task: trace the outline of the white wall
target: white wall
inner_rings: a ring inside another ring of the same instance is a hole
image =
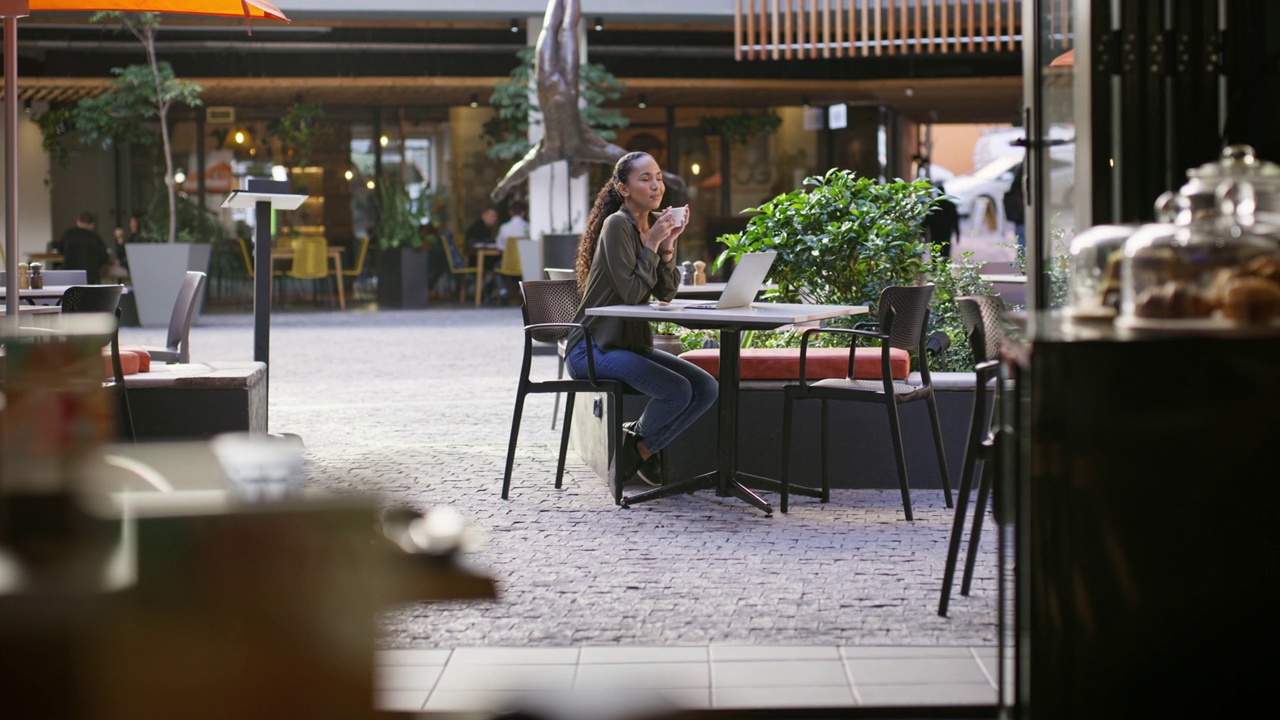
[[[46,183],[49,175],[49,159],[42,147],[42,140],[39,128],[26,114],[20,112],[18,131],[19,156],[18,161],[18,202],[19,262],[25,261],[28,252],[42,252],[53,237],[50,192]],[[4,202],[0,199],[0,236],[6,223]],[[0,142],[0,168],[4,160],[4,144]],[[5,120],[0,116],[0,130]],[[6,185],[4,179],[0,178],[0,185]]]

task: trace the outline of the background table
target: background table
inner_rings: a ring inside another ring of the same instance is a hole
[[[721,310],[691,309],[687,307],[698,302],[677,300],[671,304],[679,310],[658,310],[648,305],[615,305],[587,309],[585,314],[659,322],[670,322],[693,329],[715,329],[721,333],[719,343],[719,406],[717,444],[717,470],[686,481],[667,485],[624,499],[622,506],[714,487],[718,496],[735,496],[771,515],[773,509],[767,502],[742,484],[740,478],[749,477],[754,481],[772,487],[778,486],[777,481],[741,473],[737,467],[737,417],[741,334],[743,330],[768,329],[869,312],[867,306],[855,306],[753,303],[750,307]]]
[[[327,256],[333,263],[340,309],[345,310],[345,304],[342,267],[342,255],[345,249],[341,246],[328,246],[326,252]],[[292,248],[278,247],[273,247],[270,252],[270,256],[273,266],[277,260],[293,258],[294,252]]]

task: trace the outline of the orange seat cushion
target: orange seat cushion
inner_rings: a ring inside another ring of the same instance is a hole
[[[130,352],[136,354],[139,358],[140,363],[138,372],[150,372],[151,357],[149,352],[140,346],[123,346],[119,349],[123,352]]]
[[[129,375],[136,374],[140,371],[141,361],[139,354],[135,352],[121,350],[120,355],[121,364],[124,375]],[[104,377],[109,380],[114,379],[114,374],[110,349],[108,348],[103,350],[103,357],[105,369],[105,373]]]
[[[799,348],[748,348],[740,351],[740,380],[799,380]],[[849,352],[847,348],[811,348],[807,352],[806,379],[846,378]],[[855,350],[855,379],[879,379],[881,375],[881,348],[860,347]],[[719,366],[719,349],[700,349],[686,352],[680,356],[718,378]],[[906,379],[910,372],[910,356],[907,351],[895,348],[890,351],[891,372],[894,379]]]

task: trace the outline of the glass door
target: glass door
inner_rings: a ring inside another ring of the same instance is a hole
[[[1024,121],[1028,129],[1026,171],[1022,182],[1026,204],[1026,269],[1029,281],[1028,308],[1033,311],[1062,308],[1067,296],[1067,250],[1073,236],[1089,225],[1091,190],[1090,186],[1089,55],[1090,2],[1086,0],[1034,0],[1023,3],[1025,108]]]

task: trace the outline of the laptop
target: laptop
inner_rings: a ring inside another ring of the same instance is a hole
[[[684,306],[688,309],[714,309],[719,310],[749,307],[760,290],[776,256],[776,251],[763,252],[746,254],[740,257],[727,283],[725,289],[716,303],[699,304]]]

